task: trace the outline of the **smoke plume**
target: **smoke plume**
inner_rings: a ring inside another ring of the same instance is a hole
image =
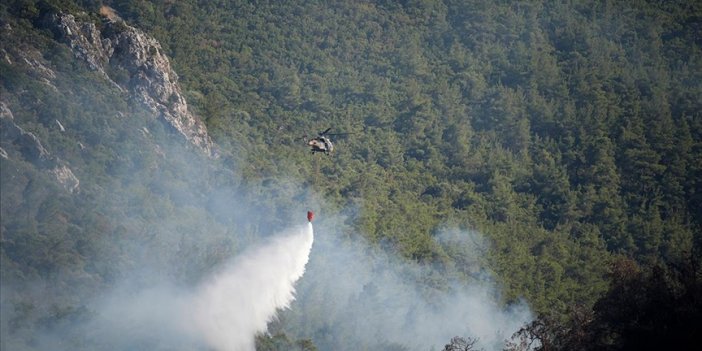
[[[397,350],[440,350],[455,336],[477,338],[476,347],[488,350],[502,350],[510,336],[533,318],[527,303],[517,302],[506,306],[501,303],[500,290],[483,263],[487,244],[479,233],[470,231],[445,230],[434,238],[438,245],[460,249],[462,260],[474,268],[470,278],[460,278],[459,267],[450,268],[419,264],[396,257],[385,250],[375,249],[357,236],[345,238],[331,227],[321,225],[306,277],[300,282],[297,299],[283,317],[288,324],[295,325],[305,333],[296,336],[312,339],[320,350],[390,349]]]

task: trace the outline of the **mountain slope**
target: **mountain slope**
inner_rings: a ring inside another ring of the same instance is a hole
[[[625,4],[579,2],[515,4],[442,1],[353,3],[198,2],[187,1],[120,1],[92,2],[14,1],[2,5],[2,153],[2,286],[21,286],[3,295],[3,334],[25,341],[44,323],[55,329],[68,319],[86,314],[78,297],[92,296],[141,263],[186,285],[244,246],[289,221],[293,209],[309,203],[324,209],[324,216],[343,215],[339,231],[417,263],[435,266],[447,276],[426,282],[432,289],[451,277],[474,283],[489,271],[502,289],[502,303],[526,300],[536,313],[569,320],[571,308],[590,309],[607,288],[612,257],[629,257],[644,267],[681,262],[700,253],[702,165],[702,61],[698,4],[641,2]],[[443,227],[482,232],[489,244],[480,260],[470,255],[470,246],[436,240]],[[301,138],[329,128],[349,135],[337,137],[335,156],[311,157]],[[57,299],[23,298],[17,292],[39,280]],[[324,339],[324,331],[282,323],[280,329],[297,336]],[[265,225],[251,217],[263,213],[268,217]],[[49,289],[49,282],[74,289]],[[240,200],[232,211],[230,196]]]

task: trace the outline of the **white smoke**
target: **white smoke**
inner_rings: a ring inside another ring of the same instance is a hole
[[[340,238],[340,234],[324,227],[317,240],[308,271],[309,277],[298,286],[299,295],[291,310],[285,314],[286,322],[304,331],[296,336],[302,338],[311,338],[320,350],[390,349],[397,350],[440,350],[455,336],[477,338],[476,347],[488,350],[501,350],[511,335],[534,318],[526,303],[519,302],[506,306],[501,305],[499,289],[485,268],[484,255],[488,245],[478,233],[469,231],[445,231],[435,239],[437,244],[450,246],[459,249],[463,266],[452,269],[440,268],[414,263],[372,248],[357,236],[351,241]],[[458,269],[472,268],[471,279],[458,279]]]
[[[255,349],[255,335],[266,331],[267,325],[275,316],[277,310],[288,308],[295,297],[295,283],[304,273],[313,241],[312,223],[278,234],[264,244],[250,249],[235,258],[194,290],[188,291],[169,285],[163,284],[140,291],[121,291],[113,293],[109,298],[99,302],[97,321],[90,326],[94,337],[109,345],[124,349],[168,349],[190,347],[199,349],[203,346],[220,351],[250,351]]]

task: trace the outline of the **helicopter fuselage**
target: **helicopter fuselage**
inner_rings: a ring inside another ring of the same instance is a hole
[[[315,138],[308,141],[308,144],[311,148],[312,153],[319,152],[323,152],[327,154],[331,153],[334,147],[332,141],[327,138],[323,136],[320,136]]]

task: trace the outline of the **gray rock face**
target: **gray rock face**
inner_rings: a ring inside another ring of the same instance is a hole
[[[78,179],[67,165],[63,163],[59,162],[56,166],[48,170],[49,173],[53,175],[62,186],[71,193],[75,193],[79,191],[79,187],[80,183]]]
[[[100,32],[93,23],[78,23],[73,15],[67,14],[55,14],[46,17],[44,21],[44,25],[50,28],[58,40],[68,44],[76,57],[87,62],[90,68],[102,72],[107,77],[104,69],[109,62],[111,44],[108,39],[103,39]]]
[[[80,182],[66,163],[57,157],[53,156],[46,150],[37,136],[30,132],[24,130],[14,122],[14,117],[11,111],[4,102],[0,102],[0,139],[3,144],[11,144],[19,150],[21,158],[33,164],[38,168],[43,170],[54,176],[58,182],[69,192],[74,193],[79,191]],[[4,158],[9,158],[10,156],[4,148],[0,148],[0,156]]]
[[[56,38],[70,46],[75,56],[88,64],[91,69],[100,72],[122,89],[131,93],[133,97],[162,119],[189,142],[202,150],[209,156],[216,156],[213,147],[213,143],[202,120],[191,113],[178,83],[178,76],[173,70],[158,41],[139,30],[128,25],[117,17],[104,18],[102,29],[98,29],[93,23],[77,21],[72,14],[53,14],[44,19],[45,26],[54,32]],[[110,77],[109,71],[112,75],[119,74],[119,77]]]

